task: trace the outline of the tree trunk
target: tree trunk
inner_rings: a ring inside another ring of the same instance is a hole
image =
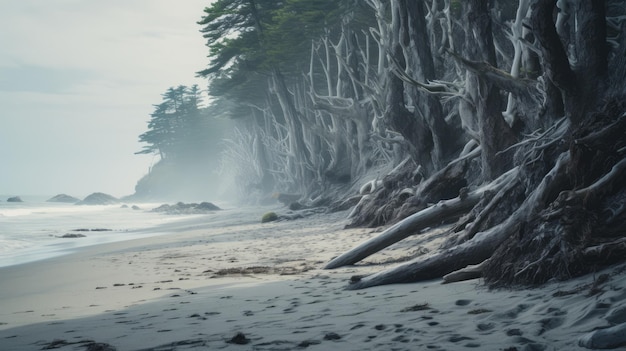
[[[431,171],[433,166],[430,154],[432,147],[432,136],[425,123],[423,118],[416,119],[406,108],[404,82],[390,70],[387,73],[387,93],[386,102],[387,110],[386,117],[388,124],[395,131],[401,134],[404,138],[412,147],[411,153],[416,154],[421,163]],[[390,27],[390,33],[392,33],[390,52],[394,61],[404,69],[406,65],[405,58],[400,41],[401,32],[407,29],[402,25],[401,16],[398,6],[391,6],[392,20]]]
[[[502,116],[502,99],[497,88],[490,83],[471,73],[468,73],[467,82],[467,90],[475,107],[475,111],[477,119],[481,146],[483,150],[482,166],[484,179],[493,179],[511,167],[511,157],[506,153],[498,153],[514,143],[516,138],[513,132]],[[481,62],[485,62],[497,68],[495,49],[493,41],[491,20],[489,14],[488,2],[483,0],[469,0],[464,2],[467,24],[466,37],[467,45],[465,50],[467,58]]]
[[[597,102],[605,87],[606,74],[608,70],[608,50],[606,40],[606,6],[604,1],[584,0],[576,0],[576,15],[573,19],[577,28],[573,44],[576,51],[576,69],[573,69],[554,22],[553,15],[557,0],[535,0],[531,6],[531,24],[535,35],[540,45],[546,76],[561,92],[565,113],[572,123],[573,128],[579,125],[590,110],[598,108]]]
[[[402,45],[404,54],[408,61],[406,65],[409,72],[413,73],[417,80],[425,83],[429,83],[437,78],[426,21],[425,5],[422,1],[402,0],[399,5],[400,17],[403,21],[402,28],[406,31]],[[423,133],[429,133],[432,143],[431,157],[436,170],[445,165],[446,158],[459,146],[450,140],[458,140],[459,136],[449,127],[444,118],[443,107],[437,97],[419,90],[416,86],[411,86],[408,91],[414,105],[416,118],[424,118],[429,129]]]
[[[274,68],[272,77],[276,94],[280,104],[284,117],[289,129],[289,136],[291,145],[290,150],[292,160],[291,167],[294,177],[298,184],[294,184],[298,189],[288,189],[291,191],[304,192],[312,178],[310,171],[306,166],[310,158],[307,150],[302,122],[295,107],[293,99],[286,85],[285,79],[277,68]]]

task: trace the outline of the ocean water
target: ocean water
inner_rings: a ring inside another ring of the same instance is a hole
[[[53,257],[75,251],[82,247],[163,234],[163,230],[170,224],[187,220],[193,216],[172,216],[148,211],[161,204],[136,204],[142,209],[136,210],[129,208],[134,204],[128,203],[128,208],[121,208],[122,204],[102,206],[92,206],[45,202],[50,197],[26,196],[21,197],[24,202],[18,203],[5,202],[9,196],[0,196],[0,267],[14,265]],[[74,238],[61,238],[66,234],[82,234],[86,237]]]

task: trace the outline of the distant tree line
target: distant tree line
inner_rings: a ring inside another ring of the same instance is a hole
[[[196,85],[189,87],[181,85],[176,87],[170,87],[162,96],[162,102],[156,105],[148,123],[148,130],[139,136],[139,141],[146,144],[137,154],[152,154],[160,156],[147,175],[138,182],[136,188],[136,196],[146,198],[173,198],[178,201],[182,198],[197,197],[199,201],[203,196],[214,195],[218,186],[215,182],[218,176],[221,147],[221,141],[229,132],[226,121],[215,118],[203,105],[201,89]]]

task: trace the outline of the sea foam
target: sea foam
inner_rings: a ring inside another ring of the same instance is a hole
[[[156,228],[165,224],[182,220],[190,216],[169,216],[148,211],[159,204],[140,204],[141,210],[134,210],[130,208],[121,208],[122,204],[102,206],[80,206],[63,203],[50,203],[41,198],[24,198],[25,202],[17,203],[0,202],[0,267],[31,262],[64,254],[82,247],[161,234]],[[81,234],[85,237],[62,238],[67,234]]]

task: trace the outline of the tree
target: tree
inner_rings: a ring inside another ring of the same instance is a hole
[[[309,205],[330,204],[333,209],[356,203],[352,225],[392,225],[375,244],[356,248],[358,259],[440,220],[457,221],[440,253],[354,283],[353,288],[436,277],[479,262],[490,282],[531,283],[582,272],[586,269],[574,262],[586,262],[605,253],[623,253],[624,186],[617,181],[624,171],[624,87],[625,69],[624,0],[595,1],[587,0],[453,1],[368,0],[364,1],[292,1],[241,0],[214,2],[200,22],[210,50],[209,68],[199,73],[211,79],[209,91],[216,99],[216,105],[243,119],[239,135],[231,150],[253,165],[251,184],[263,184],[263,189],[296,192]],[[601,226],[601,234],[588,229]]]
[[[398,223],[370,242],[365,243],[330,263],[328,268],[355,262],[429,225],[432,218],[458,219],[443,250],[434,254],[356,281],[350,288],[355,289],[376,285],[436,278],[473,264],[481,264],[479,270],[490,284],[540,284],[552,278],[566,279],[623,258],[624,248],[623,242],[626,189],[618,180],[626,170],[624,123],[626,119],[626,106],[622,103],[626,90],[619,82],[626,74],[624,30],[612,37],[607,36],[607,28],[616,28],[614,20],[607,18],[606,5],[618,10],[618,17],[623,15],[624,1],[603,2],[582,0],[561,2],[535,0],[519,2],[515,18],[503,18],[511,21],[510,50],[492,30],[494,12],[482,1],[462,2],[464,17],[453,13],[450,2],[442,9],[432,5],[428,18],[456,17],[467,29],[445,33],[454,26],[443,27],[442,39],[447,37],[447,49],[456,66],[445,66],[448,76],[458,71],[464,86],[449,81],[435,85],[427,81],[421,82],[407,70],[399,73],[405,80],[432,94],[444,93],[462,97],[457,106],[466,132],[480,144],[482,174],[476,179],[466,170],[453,173],[470,185],[488,183],[472,192],[459,191],[458,196],[433,207],[413,207],[414,212],[399,211]],[[466,154],[415,188],[415,196],[438,201],[443,198],[432,198],[431,185],[446,178],[447,171],[473,153]],[[505,113],[514,113],[510,126],[502,117],[504,97],[498,89],[511,93]],[[530,30],[525,35],[519,27],[524,20]],[[490,189],[477,201],[478,192]],[[577,9],[573,14],[567,9],[569,5]],[[471,206],[471,212],[460,211]]]
[[[280,153],[288,156],[262,161],[261,167],[264,180],[251,181],[265,184],[269,187],[266,175],[274,164],[279,163],[280,168],[273,171],[284,173],[288,182],[276,185],[292,191],[305,192],[315,177],[311,151],[305,139],[312,138],[308,135],[306,122],[294,102],[296,98],[289,87],[299,80],[287,75],[295,71],[290,67],[297,67],[297,60],[304,63],[301,48],[304,39],[313,37],[323,30],[316,21],[331,17],[340,2],[324,0],[309,2],[295,0],[283,2],[241,0],[243,1],[217,1],[205,10],[205,14],[199,24],[203,26],[202,32],[207,41],[211,59],[209,67],[197,74],[211,79],[209,93],[218,98],[216,105],[227,106],[231,116],[253,116],[262,111],[263,121],[253,118],[260,128],[249,128],[254,134],[264,129],[264,135],[259,135],[255,140],[263,140],[263,148],[282,148]],[[265,144],[279,140],[282,127],[287,129],[287,143],[276,142],[274,146]],[[299,30],[284,30],[297,19],[303,22]],[[237,106],[246,106],[247,111],[239,109],[235,114],[231,104],[224,101],[237,102]]]
[[[194,192],[200,194],[208,192],[197,188],[207,186],[216,175],[217,166],[221,140],[229,133],[224,127],[222,122],[207,114],[206,110],[201,107],[202,102],[201,91],[197,85],[189,87],[181,85],[176,87],[171,87],[162,95],[163,101],[155,107],[148,124],[148,130],[139,136],[139,140],[148,144],[136,154],[159,154],[159,159],[147,175],[138,182],[136,189],[136,195],[145,197],[150,196],[188,196]]]
[[[155,106],[155,109],[148,124],[148,130],[139,136],[139,141],[149,144],[136,154],[158,153],[161,159],[175,158],[197,149],[202,138],[193,134],[198,133],[201,116],[199,105],[201,101],[199,88],[195,85],[190,88],[181,85],[175,88],[171,87],[163,95],[163,102]]]

